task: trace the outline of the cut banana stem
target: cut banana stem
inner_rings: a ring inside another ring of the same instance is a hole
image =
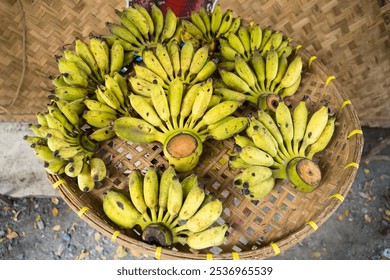
[[[317,187],[318,187],[321,181],[321,171],[318,165],[313,161],[306,158],[298,157],[293,159],[288,163],[287,168],[287,178],[291,183],[296,190],[300,192],[311,192]]]

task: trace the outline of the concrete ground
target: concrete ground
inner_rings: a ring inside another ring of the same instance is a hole
[[[41,163],[35,156],[23,139],[24,134],[31,134],[26,123],[0,123],[0,151],[2,155],[0,162],[0,259],[15,260],[23,259],[28,260],[44,260],[59,259],[63,260],[84,259],[141,259],[146,258],[119,246],[92,228],[78,217],[53,190],[46,176]],[[272,259],[322,259],[359,260],[390,259],[390,129],[373,128],[363,127],[365,142],[363,156],[356,179],[346,199],[332,216],[314,233],[299,244]]]

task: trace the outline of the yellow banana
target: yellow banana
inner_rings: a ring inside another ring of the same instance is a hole
[[[265,83],[266,75],[266,64],[264,58],[263,58],[258,50],[255,50],[252,55],[251,60],[251,64],[254,71],[256,75],[260,89],[263,91],[267,90],[266,89]]]
[[[146,223],[147,222],[151,222],[151,218],[149,216],[148,212],[148,208],[145,202],[144,195],[143,183],[144,179],[143,176],[140,171],[136,169],[131,172],[129,176],[128,186],[130,199],[137,211],[140,212]]]
[[[208,40],[212,39],[211,34],[211,20],[209,15],[206,10],[204,6],[201,6],[198,13],[204,24],[206,31],[205,33],[207,37],[206,38],[210,39]],[[199,30],[200,29],[202,28],[198,26]],[[193,21],[195,24],[197,23]]]
[[[205,194],[204,187],[202,186],[197,185],[197,186],[192,187],[190,191],[188,193],[185,198],[182,206],[178,215],[178,219],[181,220],[187,220],[193,216],[198,210],[203,202],[205,197]]]
[[[57,158],[53,155],[53,151],[46,145],[42,145],[33,143],[32,145],[31,143],[31,148],[33,148],[34,152],[35,155],[40,159],[44,161],[50,161],[55,159]]]
[[[299,88],[301,81],[302,76],[299,76],[297,80],[289,87],[283,88],[280,94],[280,97],[283,98],[290,96],[291,96],[296,93]]]
[[[231,9],[227,9],[223,15],[221,21],[220,27],[218,29],[217,33],[215,34],[216,38],[218,38],[220,37],[228,31],[233,21],[233,12]]]
[[[118,99],[115,93],[110,90],[105,86],[103,85],[99,85],[96,91],[96,93],[99,97],[98,96],[98,100],[99,98],[104,101],[104,103],[108,105],[110,107],[120,112],[123,112],[123,109],[121,107],[121,103]]]
[[[149,25],[148,21],[145,17],[140,11],[133,7],[130,7],[123,10],[128,19],[137,27],[139,31],[145,39],[149,39]]]
[[[198,181],[198,177],[193,173],[191,173],[191,174],[184,178],[181,183],[182,184],[183,192],[183,197],[185,200],[192,188],[197,187],[198,187],[199,183]]]
[[[206,41],[210,39],[209,35],[209,31],[207,27],[206,28],[206,24],[203,20],[200,14],[200,12],[191,11],[191,13],[190,17],[191,21],[201,32]],[[204,7],[203,8],[204,10]],[[204,11],[205,13],[205,10]]]
[[[155,50],[155,54],[159,61],[159,62],[167,74],[170,80],[172,81],[174,78],[174,70],[171,59],[170,58],[168,50],[166,45],[165,45],[158,43]]]
[[[127,109],[125,100],[127,97],[127,90],[126,92],[122,92],[122,90],[117,80],[114,79],[114,78],[107,74],[106,76],[105,74],[105,85],[108,91],[112,92],[116,99],[119,103],[119,108],[117,109],[123,109],[124,113],[126,109]]]
[[[134,3],[133,6],[143,15],[146,20],[148,24],[149,30],[149,36],[151,36],[154,34],[154,30],[155,26],[152,18],[151,15],[147,9],[143,6],[137,3]]]
[[[168,191],[167,208],[167,212],[169,215],[169,217],[166,222],[167,224],[171,224],[172,223],[174,218],[177,216],[181,209],[183,204],[183,190],[180,182],[177,176],[176,176],[172,178],[172,181]]]
[[[91,157],[93,158],[89,159],[90,171],[92,177],[95,182],[101,182],[105,178],[107,174],[107,170],[105,162],[100,158],[96,157]]]
[[[87,98],[83,101],[87,108],[91,111],[100,111],[109,113],[114,115],[117,113],[116,110],[104,103],[102,103],[96,100]]]
[[[80,153],[84,153],[84,150],[81,145],[77,145],[79,146],[67,146],[61,147],[56,150],[54,150],[53,155],[58,158],[65,159],[63,160],[68,160]]]
[[[234,113],[238,107],[239,107],[240,103],[236,101],[231,101],[227,100],[229,101],[224,101],[212,107],[207,111],[204,114],[200,121],[195,128],[195,130],[197,130],[204,125],[208,126],[213,124]]]
[[[237,51],[240,55],[245,56],[245,48],[242,42],[238,36],[234,33],[229,33],[228,37],[227,38],[230,45],[233,49]]]
[[[236,33],[240,27],[241,25],[241,17],[239,16],[235,17],[234,17],[229,29],[228,30],[224,35],[224,37],[226,37],[230,34],[228,33]]]
[[[261,45],[262,39],[262,30],[260,26],[258,25],[257,25],[253,27],[252,28],[250,31],[250,46],[251,52],[254,52],[255,50],[259,50]]]
[[[130,97],[130,103],[132,107],[142,118],[143,119],[152,125],[159,128],[163,129],[165,128],[163,123],[161,119],[152,105],[151,105],[146,101],[144,97],[135,94],[131,94]]]
[[[154,36],[153,40],[154,42],[158,42],[160,39],[161,33],[164,27],[164,16],[160,8],[154,3],[152,3],[151,6],[151,15],[154,25]]]
[[[181,79],[177,78],[171,82],[171,83],[168,90],[168,100],[169,108],[171,115],[172,121],[174,128],[178,128],[179,124],[178,118],[180,114],[181,109],[181,105],[183,97],[184,89],[184,85]]]
[[[233,181],[234,186],[235,186],[241,189],[247,189],[252,185],[265,180],[273,176],[273,171],[269,167],[256,165],[253,165],[243,170],[237,175],[234,178],[234,183]]]
[[[167,73],[152,50],[150,49],[145,49],[143,53],[143,61],[148,69],[150,70],[160,77],[167,83],[169,84],[168,74]]]
[[[98,78],[100,77],[99,73],[99,69],[96,61],[89,47],[86,43],[79,39],[75,39],[75,50],[78,56],[87,63],[90,68],[96,77]]]
[[[299,155],[299,147],[301,140],[302,140],[305,133],[308,117],[308,111],[305,100],[301,100],[295,108],[294,108],[292,117],[293,123],[294,134],[293,137],[293,150],[295,155]]]
[[[313,144],[309,146],[308,152],[306,157],[310,159],[312,159],[315,154],[320,152],[326,148],[333,136],[335,128],[335,117],[329,117],[327,123],[327,124],[324,129],[317,141],[313,143]]]
[[[269,51],[266,54],[265,64],[266,68],[265,74],[266,76],[266,89],[269,90],[272,82],[275,79],[278,72],[279,60],[279,58],[274,48],[272,46]]]
[[[177,77],[179,76],[181,67],[180,64],[180,48],[178,42],[175,40],[168,45],[168,49],[170,60],[171,60],[174,73],[174,76]]]
[[[215,61],[213,60],[209,60],[197,74],[192,80],[190,83],[193,84],[203,81],[207,80],[217,69],[217,65]]]
[[[287,69],[288,65],[287,57],[284,52],[279,58],[278,61],[278,68],[277,73],[275,77],[272,81],[269,89],[270,89],[271,92],[273,92],[277,84],[279,84],[285,73]]]
[[[192,22],[188,20],[183,19],[182,18],[181,23],[185,32],[187,32],[193,36],[191,37],[193,37],[198,40],[206,40],[204,36],[204,33]]]
[[[159,181],[157,171],[154,167],[149,167],[149,168],[146,172],[143,179],[143,191],[144,199],[146,206],[150,209],[151,217],[152,221],[155,222],[157,221],[157,214],[159,199]]]
[[[170,127],[172,126],[170,119],[170,113],[167,95],[166,94],[162,87],[156,84],[155,83],[152,87],[151,96],[152,102],[155,109],[159,117]]]
[[[189,247],[196,250],[200,250],[215,246],[219,246],[222,245],[225,239],[226,234],[229,227],[227,224],[223,224],[223,225],[210,228],[198,233],[193,234],[189,236],[186,242]]]
[[[275,178],[271,176],[271,177],[259,182],[251,182],[251,180],[248,181],[248,185],[249,185],[248,189],[244,189],[243,192],[246,197],[252,200],[257,200],[263,198],[268,194],[271,192],[275,185]]]
[[[263,50],[265,45],[266,45],[273,33],[273,31],[269,28],[265,28],[264,30],[263,28],[262,37],[261,45],[259,49],[259,50]]]
[[[214,9],[211,15],[211,24],[210,22],[211,30],[212,34],[215,35],[217,34],[222,22],[223,15],[222,10],[220,4],[217,4]]]
[[[275,90],[276,94],[281,88],[287,88],[291,86],[298,80],[301,75],[302,67],[302,60],[300,56],[296,56],[293,61],[289,64],[285,74],[282,79],[278,86]]]
[[[137,39],[134,35],[129,29],[122,25],[114,23],[108,22],[106,22],[106,26],[107,26],[111,34],[113,34],[119,38],[122,45],[124,49],[128,51],[137,50],[140,45],[139,41]]]
[[[84,162],[81,172],[78,174],[77,179],[77,183],[80,190],[84,192],[89,192],[95,188],[95,184],[96,184],[92,176],[90,170],[91,172],[90,166],[88,163]]]
[[[239,153],[240,158],[242,159],[249,164],[252,165],[266,166],[269,167],[273,165],[274,163],[274,159],[269,154],[262,150],[256,147],[250,146],[244,146],[246,147],[242,147]]]
[[[68,72],[62,74],[64,81],[69,85],[75,87],[80,87],[87,88],[89,85],[88,78],[85,78],[84,76],[77,74],[79,73]]]
[[[167,87],[167,86],[165,82],[162,78],[146,67],[136,64],[135,66],[134,64],[135,77],[144,79],[145,80],[151,83],[155,83],[157,80],[157,84],[163,86],[163,87]]]
[[[80,118],[78,112],[76,111],[74,106],[68,102],[60,99],[55,102],[57,106],[62,113],[71,125],[73,125],[78,131],[80,128]]]
[[[316,142],[322,133],[326,126],[328,121],[329,116],[328,113],[328,106],[324,105],[322,105],[318,110],[314,112],[308,121],[304,136],[302,140],[301,146],[299,150],[299,154],[303,156],[304,156],[306,152],[306,148]]]
[[[164,20],[164,26],[161,33],[160,41],[163,42],[166,40],[169,40],[174,34],[176,30],[178,19],[175,14],[171,9],[169,6],[166,11],[165,17]]]
[[[249,58],[250,57],[251,49],[251,44],[250,35],[246,27],[241,26],[238,30],[238,32],[237,34],[244,47],[245,52],[244,56],[245,58]]]
[[[141,78],[133,76],[132,75],[129,79],[130,84],[131,88],[132,91],[137,94],[145,97],[149,97],[152,95],[150,94],[152,89],[153,83],[150,82]]]
[[[96,37],[90,37],[90,48],[93,55],[97,63],[100,73],[101,77],[104,78],[105,74],[109,73],[109,57],[106,50],[107,46],[107,43],[103,40]]]
[[[222,57],[228,61],[234,61],[236,55],[240,55],[236,50],[229,45],[228,46],[222,45],[220,47],[220,53]]]
[[[277,156],[278,145],[276,141],[268,130],[261,122],[256,120],[254,123],[255,125],[253,128],[253,132],[249,135],[256,146],[270,155],[274,158]],[[254,121],[251,118],[250,122]]]
[[[147,122],[141,119],[130,117],[121,117],[114,121],[113,129],[117,136],[127,141],[134,143],[147,144],[156,141],[162,143],[164,143],[166,136],[165,134],[159,131],[153,126]]]
[[[195,99],[197,94],[201,87],[201,83],[198,83],[193,85],[188,89],[183,98],[180,111],[180,118],[179,127],[184,127],[184,121],[191,113],[194,102]]]
[[[134,37],[134,44],[138,44],[136,45],[140,44],[138,43],[145,44],[145,40],[144,40],[143,36],[139,30],[137,25],[134,24],[132,20],[128,17],[128,13],[125,9],[121,11],[115,9],[115,12],[118,17],[120,20],[122,25],[130,31]],[[138,42],[136,41],[137,39],[138,41]]]
[[[114,73],[119,72],[122,68],[124,64],[124,51],[123,47],[119,41],[120,40],[115,40],[115,41],[111,48],[110,49],[110,57],[109,66],[110,70],[109,72],[112,77]]]
[[[275,113],[275,118],[278,125],[281,133],[288,152],[291,156],[294,154],[292,147],[292,142],[294,134],[293,122],[292,117],[290,110],[287,106],[284,101],[280,101]]]
[[[173,228],[174,233],[180,233],[180,231],[187,230],[194,233],[200,232],[206,229],[210,226],[214,224],[221,215],[223,209],[221,200],[216,199],[209,202],[202,207],[189,219],[188,219],[186,224]]]
[[[126,194],[115,189],[109,189],[105,194],[103,198],[103,208],[104,212],[111,221],[120,227],[124,229],[129,229],[133,228],[137,223],[138,225],[141,215],[136,209]]]
[[[102,128],[94,129],[93,131],[89,136],[88,135],[89,139],[96,141],[101,142],[111,139],[116,135],[111,126],[107,126]]]
[[[107,112],[97,111],[90,111],[88,110],[84,112],[82,116],[87,123],[91,126],[97,128],[102,128],[108,126],[114,121],[117,119],[117,116],[113,114]]]
[[[247,127],[248,123],[248,122],[247,118],[243,117],[237,117],[235,118],[229,119],[229,120],[214,128],[209,132],[207,137],[217,140],[224,140],[234,136],[242,131]]]
[[[209,47],[208,45],[204,45],[204,46],[200,48],[195,52],[189,68],[189,73],[190,75],[194,75],[198,74],[207,62],[209,57]]]
[[[239,55],[235,55],[235,69],[237,73],[240,77],[242,79],[248,84],[250,88],[255,89],[257,86],[257,81],[255,73],[253,71],[249,65],[244,59],[244,58]]]
[[[245,93],[249,93],[253,91],[251,89],[247,82],[244,81],[241,77],[236,74],[232,72],[229,72],[223,69],[219,69],[219,72],[224,83],[230,88],[237,91]]]
[[[242,103],[246,101],[247,99],[247,95],[243,93],[231,89],[225,88],[215,88],[214,91],[215,94],[222,96],[222,100],[227,100],[236,101],[240,103]]]
[[[65,171],[64,171],[66,175],[72,178],[76,178],[81,172],[84,164],[84,153],[80,153],[74,157],[70,159],[65,167]]]
[[[53,91],[54,95],[60,99],[62,99],[68,101],[74,101],[81,98],[85,98],[88,94],[88,90],[85,88],[81,87],[65,86],[60,86],[62,87],[58,87]]]
[[[64,173],[67,162],[66,160],[56,158],[56,159],[51,160],[49,161],[45,161],[44,164],[44,168],[46,172],[52,175],[59,175],[63,173]]]
[[[209,79],[208,80],[202,83],[198,93],[197,94],[194,100],[191,113],[190,116],[190,120],[189,127],[193,128],[195,124],[195,122],[201,118],[204,114],[206,111],[212,95],[213,93],[212,81],[213,80]]]
[[[190,41],[186,41],[181,50],[180,57],[180,63],[181,75],[184,79],[185,76],[186,78],[187,72],[189,69],[195,52],[194,49],[193,45]]]
[[[164,216],[165,212],[167,208],[168,201],[169,189],[172,184],[173,179],[177,177],[175,169],[172,165],[169,165],[166,170],[162,173],[159,184],[159,190],[158,199],[159,197],[158,205],[159,205],[157,221],[162,223]]]

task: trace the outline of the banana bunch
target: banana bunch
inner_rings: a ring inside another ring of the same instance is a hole
[[[131,89],[138,94],[149,96],[150,88],[153,83],[157,83],[167,89],[172,82],[176,79],[180,79],[184,83],[189,84],[193,84],[207,80],[217,69],[217,65],[215,61],[210,58],[209,51],[209,46],[205,45],[197,49],[193,46],[192,42],[188,41],[181,48],[176,40],[166,45],[158,42],[155,49],[146,49],[141,53],[142,63],[134,65],[134,69],[135,75],[129,78]]]
[[[222,203],[205,192],[196,175],[192,174],[180,181],[173,166],[169,166],[165,171],[160,173],[156,168],[150,166],[144,174],[138,170],[134,170],[129,174],[128,192],[115,189],[108,190],[103,199],[103,209],[108,218],[117,225],[125,229],[130,229],[137,225],[141,227],[142,233],[142,239],[146,242],[155,244],[159,246],[168,246],[178,242],[187,243],[189,247],[198,250],[213,246],[217,246],[222,244],[228,228],[226,224],[219,226],[213,226],[222,213]]]
[[[120,22],[119,23],[109,22],[106,23],[110,34],[103,37],[110,46],[117,40],[120,42],[125,51],[131,55],[134,54],[141,53],[146,48],[154,48],[158,42],[165,44],[173,38],[180,40],[179,25],[179,20],[173,11],[169,7],[164,15],[161,9],[154,3],[152,3],[150,12],[142,6],[138,4],[135,4],[122,10],[114,10]]]
[[[292,46],[290,44],[290,39],[285,39],[284,34],[280,31],[275,31],[269,28],[263,28],[251,21],[248,26],[240,25],[236,31],[237,32],[232,32],[223,38],[219,39],[221,61],[226,62],[222,65],[228,66],[233,64],[227,62],[234,62],[236,55],[239,55],[248,63],[253,55],[257,50],[264,59],[267,53],[272,49],[273,49],[279,58],[283,55],[289,57],[293,50]]]
[[[164,153],[170,164],[174,165],[177,171],[190,171],[197,165],[203,149],[203,143],[206,139],[225,140],[242,131],[246,128],[248,121],[246,117],[233,117],[232,115],[241,104],[236,101],[226,101],[220,102],[220,97],[213,94],[213,82],[210,78],[205,81],[187,87],[181,79],[177,78],[172,81],[167,90],[157,83],[152,83],[144,95],[131,93],[129,97],[131,108],[136,112],[137,116],[122,117],[115,120],[113,124],[113,129],[117,136],[129,142],[145,144],[157,141],[163,145]]]
[[[112,130],[112,123],[119,117],[129,116],[130,114],[129,110],[130,102],[128,98],[128,85],[125,78],[116,71],[113,76],[106,74],[105,77],[105,83],[98,85],[95,91],[95,96],[83,100],[86,109],[82,114],[82,118],[87,124],[93,128],[92,132],[89,136],[90,139],[96,141],[104,141],[110,139],[116,135]]]
[[[327,104],[323,105],[310,115],[304,98],[298,103],[294,109],[290,110],[284,102],[280,102],[274,114],[259,109],[257,118],[251,116],[245,136],[241,135],[235,135],[235,152],[230,158],[229,164],[232,169],[244,169],[234,180],[235,185],[243,189],[243,193],[253,199],[258,199],[263,197],[273,189],[275,179],[286,179],[290,181],[294,188],[301,192],[311,192],[318,186],[321,180],[321,170],[313,159],[314,155],[324,150],[332,138],[335,128],[335,116],[329,116]]]
[[[299,88],[301,80],[302,64],[302,60],[299,55],[295,56],[290,62],[284,52],[279,58],[276,51],[272,47],[266,53],[264,58],[258,50],[254,50],[249,62],[246,62],[244,58],[239,54],[235,54],[233,70],[231,71],[219,67],[219,73],[223,82],[229,91],[221,89],[220,91],[225,91],[228,99],[238,98],[240,100],[244,98],[242,94],[246,95],[246,100],[262,109],[269,109],[274,111],[279,101],[285,97],[293,95]]]
[[[213,51],[216,47],[216,41],[220,38],[227,38],[229,34],[237,32],[241,25],[241,18],[238,16],[234,17],[233,11],[229,9],[223,12],[221,6],[217,3],[212,13],[207,13],[204,7],[200,7],[199,12],[192,12],[189,19],[181,19],[181,25],[183,30],[181,39],[185,42],[190,41],[196,41],[201,45],[205,43],[209,45]]]
[[[92,190],[97,182],[102,181],[106,176],[107,171],[106,166],[103,160],[94,156],[97,146],[95,142],[90,140],[86,133],[79,127],[82,123],[79,119],[80,111],[84,110],[84,104],[81,100],[70,102],[60,99],[54,103],[48,104],[46,113],[37,113],[37,124],[31,123],[29,126],[34,135],[32,136],[27,135],[23,137],[30,145],[36,156],[44,162],[45,171],[50,174],[57,175],[64,174],[72,178],[76,178],[78,185],[82,191],[86,192]]]
[[[50,98],[55,100],[62,99],[68,101],[73,101],[93,95],[98,85],[104,83],[106,75],[113,75],[122,69],[124,61],[124,50],[118,41],[110,47],[107,45],[106,41],[97,36],[89,35],[89,45],[78,38],[73,42],[74,50],[64,47],[62,56],[56,56],[57,67],[60,73],[49,77],[52,83],[56,87],[51,92]]]

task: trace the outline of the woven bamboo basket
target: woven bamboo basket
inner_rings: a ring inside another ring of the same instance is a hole
[[[223,212],[217,223],[226,223],[230,225],[229,234],[224,245],[193,252],[188,246],[178,243],[171,247],[161,248],[141,241],[141,232],[135,230],[122,230],[109,220],[104,213],[102,206],[103,193],[111,187],[128,190],[128,175],[135,169],[145,170],[150,166],[167,167],[168,163],[163,154],[162,146],[158,143],[145,145],[134,144],[115,138],[102,144],[97,153],[106,162],[109,174],[99,187],[87,193],[80,191],[75,180],[65,176],[47,175],[49,179],[64,201],[85,221],[99,232],[126,248],[157,259],[265,259],[276,255],[297,244],[311,234],[330,217],[346,197],[355,178],[361,157],[364,140],[358,117],[347,95],[321,61],[304,49],[297,46],[304,64],[301,86],[298,93],[285,101],[294,106],[304,95],[309,96],[308,107],[310,112],[315,112],[325,101],[336,115],[337,121],[335,133],[327,148],[317,156],[318,163],[322,171],[322,182],[313,193],[301,193],[296,191],[286,181],[278,181],[272,191],[261,200],[252,201],[244,197],[239,190],[233,186],[233,178],[239,172],[228,168],[229,155],[233,148],[233,140],[219,141],[208,140],[204,144],[204,149],[198,165],[193,172],[199,176],[199,180],[205,184],[206,190],[223,202]],[[238,117],[254,111],[252,107],[244,106],[237,113]],[[178,174],[183,178],[189,173]]]

